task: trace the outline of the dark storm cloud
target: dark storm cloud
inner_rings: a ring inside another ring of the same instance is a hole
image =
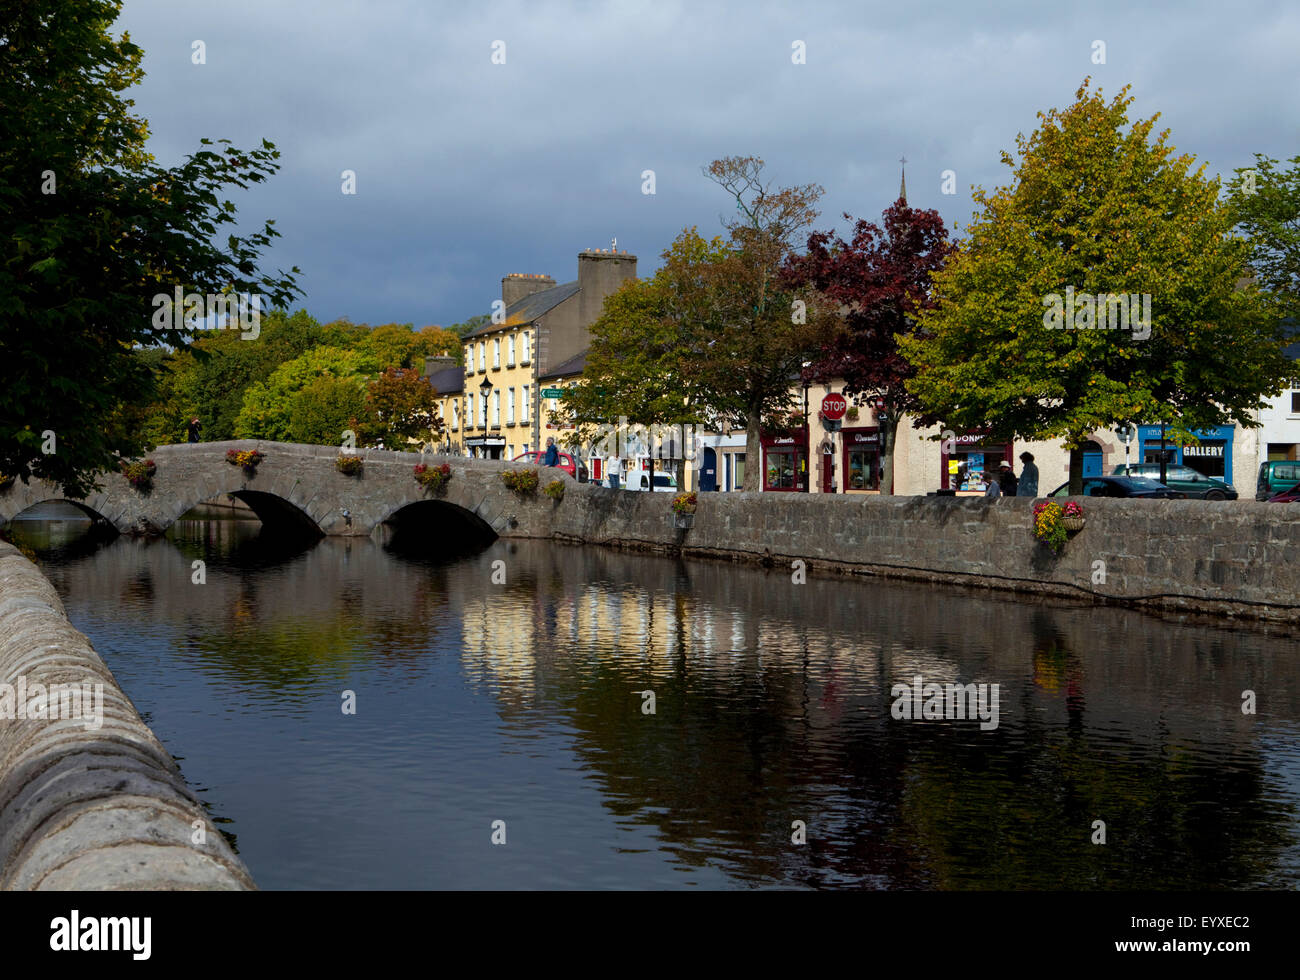
[[[1125,2],[1060,5],[1035,2],[974,5],[823,3],[435,3],[418,0],[348,3],[319,0],[127,0],[120,23],[145,50],[148,78],[133,94],[153,133],[151,149],[165,163],[195,150],[201,137],[228,137],[245,146],[267,137],[281,148],[283,170],[267,184],[235,199],[245,220],[275,217],[282,234],[266,264],[304,269],[305,307],[319,318],[447,324],[487,310],[505,273],[545,271],[561,282],[574,277],[578,250],[618,243],[639,256],[643,275],[684,225],[716,234],[726,197],[700,175],[700,166],[723,154],[759,154],[779,183],[819,182],[827,189],[820,226],[842,225],[841,211],[875,219],[898,193],[899,155],[907,154],[909,201],[940,210],[950,225],[970,220],[970,185],[996,186],[1009,176],[998,155],[1036,127],[1036,112],[1067,104],[1087,74],[1109,95],[1132,83],[1134,119],[1160,112],[1175,145],[1222,173],[1250,162],[1255,151],[1294,156],[1300,128],[1294,97],[1300,14],[1279,2],[1239,9],[1215,1],[1133,9]],[[956,171],[958,195],[940,194],[940,174]],[[345,168],[357,173],[356,197],[339,191]],[[641,194],[641,173],[655,170],[657,194]],[[793,41],[806,42],[807,64],[791,64]],[[191,44],[205,41],[207,64],[191,64]],[[506,64],[490,63],[494,40],[506,42]],[[1096,39],[1106,43],[1106,64],[1091,61]]]

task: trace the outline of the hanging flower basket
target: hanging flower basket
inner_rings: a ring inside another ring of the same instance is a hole
[[[539,471],[534,468],[526,469],[505,471],[501,473],[501,478],[505,486],[517,494],[524,496],[536,495],[539,484]]]
[[[239,466],[247,476],[251,477],[255,475],[258,466],[265,457],[260,451],[254,450],[228,450],[226,454],[226,460],[230,465]]]
[[[451,466],[445,463],[437,466],[429,466],[425,464],[418,464],[413,467],[413,475],[417,482],[427,490],[437,493],[444,489],[452,474]]]
[[[363,472],[364,464],[362,457],[350,455],[343,455],[341,454],[335,457],[335,464],[337,471],[345,475],[354,476],[359,475]]]
[[[137,490],[142,493],[148,493],[152,488],[152,481],[157,469],[155,463],[151,458],[146,460],[134,462],[120,461],[120,468],[127,481]]]
[[[565,486],[564,481],[557,479],[549,483],[543,488],[543,492],[549,497],[558,503],[562,501],[565,493]]]
[[[1068,501],[1063,505],[1061,523],[1066,532],[1073,533],[1080,531],[1085,525],[1086,521],[1083,515],[1082,507],[1074,501]]]

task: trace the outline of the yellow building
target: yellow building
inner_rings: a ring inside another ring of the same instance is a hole
[[[578,279],[559,285],[548,275],[512,274],[501,279],[501,300],[494,304],[494,320],[465,336],[463,369],[448,358],[427,358],[425,372],[440,395],[439,413],[444,425],[443,451],[506,460],[545,444],[550,408],[542,406],[541,386],[568,378],[564,365],[584,355],[589,343],[589,325],[600,315],[606,298],[636,273],[636,257],[623,251],[588,249],[578,254]]]

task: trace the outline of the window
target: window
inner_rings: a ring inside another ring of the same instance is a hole
[[[524,385],[521,390],[522,394],[520,409],[520,420],[522,424],[527,424],[529,420],[530,407],[531,403],[530,398],[530,386]]]
[[[492,423],[494,427],[500,427],[501,421],[501,410],[500,412],[501,393],[499,389],[492,392],[492,407],[493,411],[492,418]]]
[[[848,489],[855,490],[879,490],[879,453],[875,450],[858,450],[854,449],[847,452],[848,460],[847,468],[848,482]]]
[[[1291,414],[1300,414],[1300,391],[1291,391]]]
[[[493,339],[493,362],[492,366],[494,370],[499,370],[501,366],[501,342],[499,338]]]
[[[733,454],[734,466],[734,490],[742,490],[744,485],[744,477],[746,456],[745,452]]]
[[[483,373],[486,369],[485,358],[485,346],[484,342],[479,342],[478,347],[478,371]]]
[[[507,393],[507,425],[515,425],[515,390],[512,386]]]
[[[458,403],[454,398],[451,402],[451,427],[453,431],[459,428],[459,420]]]
[[[515,367],[515,335],[511,334],[507,339],[507,367]]]
[[[486,394],[479,396],[479,428],[487,429],[487,412],[488,400]]]
[[[765,490],[792,490],[798,488],[798,452],[793,449],[770,449],[766,455],[766,467]]]
[[[521,332],[520,337],[521,348],[520,355],[520,360],[522,364],[526,364],[530,363],[531,356],[530,345],[530,336],[528,332]]]

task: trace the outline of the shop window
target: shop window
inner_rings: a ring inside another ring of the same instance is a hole
[[[765,490],[794,490],[800,487],[799,474],[800,454],[794,450],[771,449],[767,453],[765,483]]]
[[[873,450],[849,450],[848,455],[848,464],[847,468],[848,490],[879,490],[879,453]]]

